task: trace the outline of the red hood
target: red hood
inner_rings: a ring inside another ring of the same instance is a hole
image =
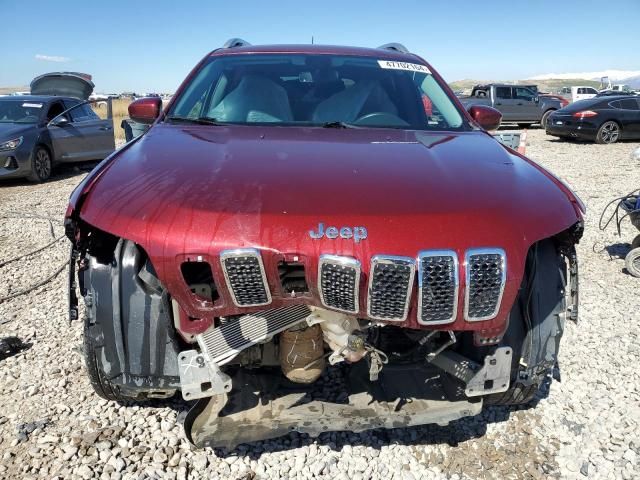
[[[201,254],[210,259],[216,274],[216,256],[221,249],[255,246],[270,255],[295,254],[307,259],[312,270],[320,253],[355,256],[362,262],[365,276],[371,255],[390,254],[414,257],[423,249],[455,249],[461,259],[468,247],[502,247],[507,251],[509,272],[501,315],[508,311],[520,281],[526,253],[531,244],[571,226],[578,217],[566,194],[535,166],[508,151],[490,136],[482,132],[432,133],[399,130],[272,127],[241,127],[181,126],[158,124],[137,142],[118,154],[93,186],[82,206],[80,217],[93,226],[140,244],[148,252],[160,276],[173,295],[188,301],[178,277],[179,262],[183,255]],[[353,240],[311,239],[308,232],[320,223],[335,226],[365,226],[369,238],[356,244]],[[230,302],[226,302],[216,315],[235,311]],[[196,317],[200,306],[192,302],[185,307]]]

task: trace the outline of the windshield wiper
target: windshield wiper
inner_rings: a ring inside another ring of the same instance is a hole
[[[190,117],[178,116],[168,116],[166,120],[175,121],[193,123],[197,124],[212,125],[226,125],[226,123],[218,121],[214,118],[203,116],[195,118]]]
[[[340,129],[353,128],[357,128],[355,125],[340,121],[329,121],[331,122],[326,122],[322,124],[322,128],[333,128]]]

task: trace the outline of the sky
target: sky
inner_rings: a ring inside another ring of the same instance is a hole
[[[53,71],[77,71],[92,74],[98,92],[173,92],[197,62],[205,55],[232,37],[240,37],[253,44],[284,43],[310,43],[313,35],[315,43],[375,47],[388,42],[399,42],[427,60],[449,81],[471,78],[481,80],[514,80],[552,72],[594,71],[609,69],[640,70],[640,0],[616,0],[609,9],[599,0],[503,0],[487,1],[375,0],[269,1],[112,0],[108,2],[91,0],[0,0],[0,25],[3,31],[0,46],[0,86],[25,86],[37,75]]]

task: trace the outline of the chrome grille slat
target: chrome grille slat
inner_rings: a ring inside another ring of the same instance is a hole
[[[479,321],[492,319],[496,316],[499,310],[506,281],[506,255],[504,250],[496,248],[469,249],[465,255],[466,281],[465,306],[465,318],[469,321]]]
[[[308,305],[294,305],[243,316],[219,327],[211,328],[198,337],[199,344],[211,362],[220,362],[247,348],[304,320],[312,313]]]
[[[367,305],[368,316],[375,319],[393,321],[404,321],[407,317],[414,280],[415,268],[415,262],[413,258],[382,255],[377,255],[372,258],[369,276],[368,299]]]
[[[360,273],[361,271],[360,262],[350,257],[346,257],[331,255],[321,255],[318,268],[318,287],[322,304],[329,308],[349,313],[357,313],[359,309],[359,295]]]
[[[271,297],[260,252],[255,249],[236,249],[221,252],[220,259],[226,283],[234,304],[243,307],[267,305],[271,302]]]
[[[458,258],[456,252],[449,250],[432,250],[420,252],[418,256],[418,322],[427,325],[444,324],[454,322],[457,315],[459,287]]]

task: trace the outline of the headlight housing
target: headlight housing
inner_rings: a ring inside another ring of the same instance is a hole
[[[2,151],[13,150],[17,148],[21,145],[23,141],[23,137],[22,136],[11,140],[0,142],[0,151]]]

